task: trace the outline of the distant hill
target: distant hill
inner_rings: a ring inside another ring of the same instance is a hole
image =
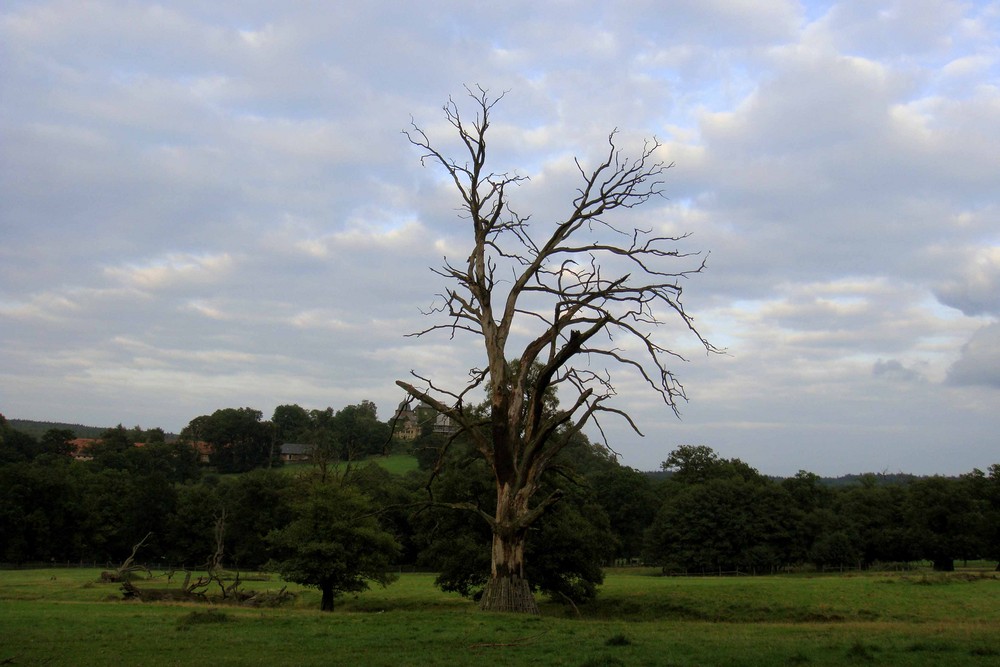
[[[103,426],[90,426],[58,422],[12,419],[8,418],[8,424],[13,429],[32,436],[37,439],[50,429],[64,429],[73,431],[78,438],[99,438],[105,431],[115,427]],[[169,441],[175,439],[177,435],[168,433],[165,438]]]
[[[820,484],[833,487],[860,485],[863,479],[868,478],[872,479],[877,486],[906,484],[927,477],[915,474],[901,473],[871,473],[849,474],[838,477],[820,477]],[[654,481],[662,481],[668,479],[674,472],[659,470],[657,471],[646,471],[642,473]],[[774,481],[779,482],[786,478],[778,476],[767,476]]]
[[[37,439],[50,429],[65,429],[73,431],[78,438],[97,438],[109,428],[57,422],[12,419],[8,419],[9,426],[13,429],[32,436]]]
[[[839,486],[860,485],[865,478],[870,479],[878,486],[907,484],[928,477],[924,475],[916,475],[899,472],[897,473],[873,473],[849,474],[835,478],[822,477],[821,482],[829,486]]]

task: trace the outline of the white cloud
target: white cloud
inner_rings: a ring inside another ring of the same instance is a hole
[[[626,221],[670,234],[694,233],[680,248],[709,253],[707,272],[684,282],[686,305],[710,340],[729,349],[728,356],[706,358],[694,340],[669,326],[659,333],[690,361],[675,368],[691,397],[680,423],[635,379],[621,377],[618,397],[648,435],[643,443],[615,424],[608,431],[629,464],[653,469],[676,443],[703,442],[770,472],[908,469],[918,472],[958,472],[995,463],[996,402],[995,336],[1000,299],[996,178],[1000,170],[1000,12],[990,3],[741,2],[609,3],[483,5],[362,3],[301,7],[291,3],[46,1],[4,4],[0,19],[0,289],[0,397],[6,416],[181,427],[194,416],[232,405],[337,407],[371,397],[387,412],[401,397],[392,382],[413,370],[457,383],[480,357],[473,339],[403,338],[433,323],[421,315],[445,283],[427,268],[467,257],[469,240],[452,187],[440,169],[420,167],[419,154],[400,133],[412,118],[450,155],[462,153],[439,109],[451,94],[461,104],[464,84],[511,91],[496,110],[490,147],[493,168],[531,176],[511,201],[540,228],[565,215],[577,184],[574,155],[586,166],[603,156],[615,126],[630,152],[654,134],[664,142],[668,199],[629,212]],[[939,454],[945,438],[959,453]]]
[[[295,315],[291,319],[291,324],[296,327],[302,328],[325,329],[336,331],[349,331],[356,328],[352,326],[336,313],[321,309],[314,309],[301,312]]]
[[[880,359],[873,365],[872,372],[874,376],[886,378],[895,381],[908,382],[923,381],[924,377],[919,371],[913,368],[906,367],[903,363],[895,359],[884,360]]]
[[[888,59],[902,59],[948,51],[953,45],[953,33],[962,29],[963,11],[968,9],[960,3],[936,0],[898,0],[879,4],[858,0],[835,3],[824,17],[811,28],[823,34],[836,48],[849,52],[857,52]]]
[[[972,337],[962,348],[960,358],[948,369],[948,381],[953,384],[963,386],[982,386],[1000,389],[1000,323],[994,323],[984,327],[975,333]]]
[[[234,267],[234,259],[227,253],[203,256],[173,253],[142,264],[119,267],[107,267],[104,271],[109,278],[140,289],[156,290],[183,284],[202,284],[214,282],[231,273]]]
[[[940,302],[958,309],[969,316],[988,314],[1000,318],[1000,246],[965,247],[960,254],[953,254],[954,259],[958,262],[952,278],[940,286],[935,292]]]
[[[223,321],[233,319],[231,316],[219,308],[201,299],[195,299],[185,304],[184,308],[210,319]]]

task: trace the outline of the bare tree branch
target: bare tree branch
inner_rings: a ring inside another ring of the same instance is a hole
[[[673,236],[622,225],[619,214],[664,195],[666,174],[674,165],[658,160],[659,140],[647,140],[635,157],[626,156],[618,145],[618,129],[609,132],[606,151],[594,167],[574,160],[581,182],[565,217],[549,225],[535,225],[514,210],[508,197],[528,178],[514,173],[489,171],[487,135],[495,107],[504,98],[480,87],[466,88],[474,114],[466,118],[452,98],[444,106],[444,116],[461,141],[460,160],[439,153],[426,133],[413,120],[404,136],[421,151],[421,163],[442,167],[456,187],[462,219],[470,226],[470,255],[460,262],[447,259],[434,273],[449,283],[427,314],[440,320],[411,335],[419,337],[435,333],[470,334],[482,341],[486,365],[471,370],[466,385],[449,391],[414,373],[420,384],[396,382],[408,395],[451,419],[473,443],[492,470],[497,486],[497,509],[489,520],[494,533],[493,581],[523,577],[523,542],[527,529],[559,498],[556,493],[534,503],[540,479],[557,454],[590,422],[598,424],[598,414],[621,418],[637,433],[641,433],[627,410],[607,403],[617,396],[611,372],[632,372],[661,397],[666,407],[676,413],[687,395],[670,366],[685,358],[667,345],[664,324],[677,319],[708,352],[719,352],[700,333],[682,304],[683,281],[705,270],[705,259],[677,247],[688,235]],[[489,411],[485,422],[465,409],[471,391],[485,386]],[[554,408],[547,399],[556,388],[571,394],[565,408]],[[524,597],[519,594],[494,594],[488,590],[483,601]]]

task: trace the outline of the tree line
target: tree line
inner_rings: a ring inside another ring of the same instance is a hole
[[[418,439],[403,444],[388,437],[392,423],[378,420],[373,404],[367,402],[335,412],[281,406],[268,423],[250,408],[224,410],[194,419],[178,441],[166,442],[158,428],[143,433],[143,446],[135,446],[136,431],[119,427],[106,431],[87,461],[71,457],[72,432],[53,428],[39,439],[0,424],[0,562],[122,562],[147,534],[139,559],[160,568],[199,568],[216,552],[220,524],[226,567],[244,570],[268,569],[321,589],[328,609],[337,594],[391,581],[391,571],[404,566],[438,572],[438,586],[476,598],[489,582],[491,528],[479,515],[491,512],[496,501],[492,472],[467,438],[437,433],[427,424]],[[953,478],[937,476],[896,481],[872,473],[847,486],[830,486],[808,471],[786,479],[771,479],[738,459],[724,459],[706,446],[679,446],[664,462],[661,480],[618,463],[613,453],[576,432],[542,479],[542,492],[560,498],[529,532],[526,577],[533,588],[562,601],[582,602],[596,595],[606,565],[623,562],[656,565],[670,573],[776,572],[794,568],[840,569],[929,561],[938,569],[951,569],[957,559],[1000,559],[1000,464]],[[313,441],[320,453],[311,465],[284,472],[269,451],[286,439]],[[413,453],[420,468],[406,475],[394,475],[367,459],[391,450]],[[190,442],[195,436],[233,448],[206,467]],[[255,466],[239,449],[262,453]],[[224,425],[235,430],[223,439]],[[267,438],[253,435],[260,426]]]

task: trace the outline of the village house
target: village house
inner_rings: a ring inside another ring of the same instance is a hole
[[[281,447],[280,459],[284,462],[288,463],[293,462],[311,461],[314,445],[309,444],[291,443],[283,443]]]
[[[446,415],[439,413],[429,406],[422,404],[412,409],[409,401],[404,401],[399,404],[392,423],[394,427],[393,434],[395,438],[401,441],[412,441],[418,438],[423,432],[425,425],[434,433],[448,435],[456,432],[458,428],[454,421]]]

